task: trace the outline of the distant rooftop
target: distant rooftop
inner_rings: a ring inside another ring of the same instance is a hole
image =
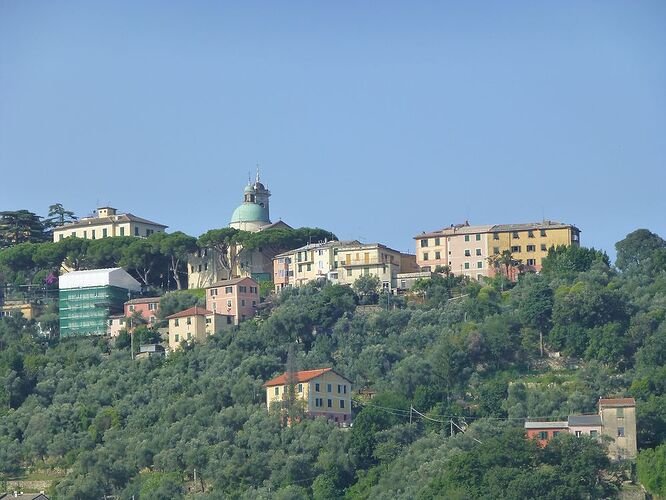
[[[569,426],[567,421],[529,421],[524,423],[524,429],[565,429]]]
[[[575,225],[549,220],[545,220],[540,222],[509,224],[483,225],[472,226],[467,222],[461,224],[451,225],[436,231],[424,232],[414,237],[416,239],[427,237],[448,236],[462,234],[487,233],[520,231],[550,229],[555,229],[572,228],[580,231]]]
[[[599,406],[610,407],[628,407],[635,406],[635,398],[600,398],[599,402]]]
[[[602,426],[601,417],[598,415],[570,415],[568,418],[568,422],[569,426]]]

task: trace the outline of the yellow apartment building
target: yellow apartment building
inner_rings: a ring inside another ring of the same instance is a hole
[[[352,385],[349,380],[330,368],[300,371],[294,373],[295,394],[297,399],[303,401],[306,414],[310,416],[321,416],[342,425],[351,424],[351,401]],[[288,377],[286,372],[264,383],[268,410],[282,408],[288,392]]]
[[[455,225],[436,231],[421,234],[414,237],[416,241],[416,260],[421,269],[434,271],[437,266],[448,266],[452,273],[464,275],[477,279],[493,276],[497,270],[489,261],[490,257],[501,254],[507,250],[528,269],[539,271],[543,260],[547,255],[550,248],[562,245],[568,246],[580,244],[580,230],[572,225],[546,220],[536,223],[472,226],[467,223]]]
[[[338,282],[338,252],[340,247],[361,244],[357,241],[327,241],[308,245],[276,255],[273,260],[273,281],[276,291],[279,291],[287,286],[301,286],[315,280],[326,279],[334,283]]]
[[[95,239],[119,236],[126,236],[147,237],[156,232],[164,232],[167,226],[141,218],[129,213],[118,214],[117,209],[110,207],[99,207],[94,216],[82,218],[75,222],[66,224],[53,230],[53,241],[56,242],[68,237],[76,237],[86,239]]]
[[[233,319],[198,306],[195,306],[167,317],[168,323],[168,341],[170,350],[173,351],[179,348],[182,341],[186,341],[190,342],[194,340],[200,341],[210,335],[216,334],[225,329],[230,328],[233,324]]]
[[[30,321],[40,314],[42,307],[39,305],[28,303],[12,301],[8,301],[0,305],[0,317],[16,316],[20,312],[24,318]]]
[[[410,272],[416,269],[416,256],[408,254],[404,254],[379,243],[362,244],[357,243],[350,245],[344,245],[338,248],[338,283],[352,285],[360,276],[376,276],[381,280],[383,290],[394,291],[397,287],[397,275],[402,272]]]

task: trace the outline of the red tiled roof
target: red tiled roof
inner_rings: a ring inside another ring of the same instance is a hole
[[[327,372],[332,371],[332,368],[322,368],[313,370],[299,371],[295,373],[295,378],[297,383],[307,382]],[[263,384],[264,387],[267,387],[279,385],[285,385],[287,380],[287,374],[286,372],[270,380]]]
[[[154,303],[159,303],[161,298],[161,297],[157,296],[155,297],[147,297],[131,299],[131,300],[125,302],[125,304],[133,304]]]
[[[599,398],[599,405],[608,406],[635,406],[635,398]]]
[[[195,306],[188,309],[178,312],[167,317],[166,319],[172,319],[191,316],[202,315],[209,315],[214,313],[206,309],[198,306]]]

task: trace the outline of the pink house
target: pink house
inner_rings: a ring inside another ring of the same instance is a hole
[[[157,322],[157,315],[159,308],[160,297],[146,297],[144,298],[138,298],[127,301],[124,305],[124,314],[127,318],[131,317],[134,313],[138,312],[149,324],[153,324]]]
[[[206,308],[211,311],[220,314],[233,316],[235,325],[254,316],[259,304],[259,285],[255,280],[249,277],[241,277],[232,279],[219,281],[206,289]]]

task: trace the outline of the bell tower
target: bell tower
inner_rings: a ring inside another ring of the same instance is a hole
[[[255,203],[259,205],[265,209],[266,216],[270,221],[269,204],[269,198],[271,195],[270,191],[261,183],[260,178],[260,173],[257,165],[256,177],[255,182],[253,188],[254,189]]]

